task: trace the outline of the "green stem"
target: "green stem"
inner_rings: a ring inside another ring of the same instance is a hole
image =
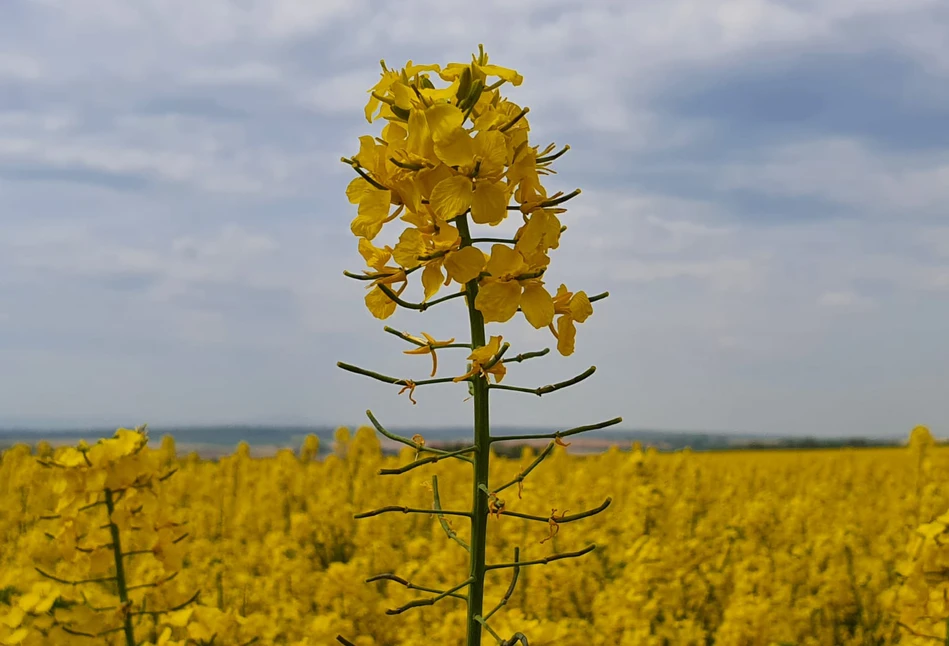
[[[112,520],[114,510],[113,491],[107,487],[104,491],[106,508],[108,513],[115,569],[115,576],[120,603],[124,608],[129,602],[126,577],[124,567],[124,563],[118,526]],[[131,614],[126,611],[123,628],[127,646],[136,646]]]
[[[472,494],[472,508],[470,550],[470,574],[471,582],[468,593],[466,626],[467,632],[466,646],[481,646],[482,625],[478,620],[483,614],[484,588],[486,569],[485,557],[488,514],[488,497],[481,491],[481,487],[487,487],[490,455],[489,392],[487,379],[483,376],[473,377],[474,423],[474,444],[477,448],[474,458],[474,474]],[[486,345],[485,323],[482,314],[475,306],[478,290],[478,278],[466,284],[466,290],[472,350]],[[456,220],[463,247],[472,245],[472,237],[469,230],[467,215]]]

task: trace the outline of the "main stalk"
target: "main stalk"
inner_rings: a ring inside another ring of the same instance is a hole
[[[474,476],[472,494],[472,509],[470,551],[470,574],[472,581],[468,589],[467,618],[467,637],[466,646],[481,646],[482,626],[475,618],[483,615],[486,540],[488,513],[488,497],[480,488],[488,486],[490,450],[489,393],[487,377],[481,374],[473,378],[474,424]],[[481,312],[476,309],[475,302],[478,292],[478,277],[466,284],[466,298],[469,316],[472,350],[486,345],[485,324]],[[471,246],[471,238],[466,214],[457,219],[457,227],[462,240],[462,246]]]

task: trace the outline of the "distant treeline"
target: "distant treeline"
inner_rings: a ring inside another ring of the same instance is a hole
[[[802,437],[798,438],[770,438],[762,436],[652,431],[601,431],[590,433],[588,437],[613,444],[627,451],[636,441],[645,448],[652,447],[660,451],[674,451],[688,448],[694,451],[785,450],[890,447],[904,445],[902,440],[891,439]],[[332,451],[334,429],[327,427],[272,427],[235,426],[231,427],[181,428],[152,429],[152,436],[156,441],[166,434],[173,434],[181,448],[204,446],[235,448],[243,440],[253,447],[258,446],[298,449],[306,434],[313,433],[320,437],[320,453],[325,454]],[[108,430],[61,430],[39,431],[7,430],[0,429],[0,450],[20,442],[33,444],[42,439],[58,444],[75,442],[82,438],[90,440],[111,435]],[[428,434],[429,444],[449,451],[471,445],[467,438],[471,431],[459,428]],[[495,453],[505,456],[521,456],[524,443],[505,443],[494,444]],[[499,427],[494,430],[500,435],[523,433],[525,429]],[[396,429],[395,430],[409,438],[415,431]],[[550,432],[555,429],[529,429],[538,432]]]

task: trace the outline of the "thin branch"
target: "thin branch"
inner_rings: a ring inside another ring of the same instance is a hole
[[[442,459],[452,457],[456,457],[465,453],[473,452],[477,450],[477,446],[470,446],[442,455],[435,455],[420,459],[398,468],[390,469],[380,469],[378,472],[379,475],[399,475],[421,466],[437,462]]]
[[[349,165],[362,177],[374,187],[379,190],[391,190],[377,181],[364,171],[358,161],[354,159],[349,159],[342,156],[341,161]]]
[[[515,568],[534,565],[545,565],[551,562],[564,559],[581,557],[595,549],[595,543],[575,552],[561,553],[531,561],[485,565],[485,571],[489,570]]]
[[[81,580],[69,580],[63,579],[45,572],[37,567],[33,567],[38,573],[47,578],[62,584],[75,586],[84,584],[111,581],[117,580],[115,576],[85,579]]]
[[[336,640],[345,646],[355,646],[355,644],[342,637],[341,635],[337,635]]]
[[[536,205],[537,208],[546,208],[559,205],[577,196],[582,192],[579,188],[568,194],[557,196],[549,199]],[[507,210],[520,210],[522,205],[513,205],[507,206]]]
[[[520,569],[519,565],[515,565],[513,569],[513,573],[511,582],[506,592],[498,603],[488,614],[484,616],[484,621],[488,621],[492,616],[508,603],[515,589],[518,580]],[[514,547],[514,562],[515,564],[519,563],[519,547]]]
[[[560,205],[561,204],[568,201],[581,194],[581,189],[578,188],[566,195],[556,196],[544,202],[539,205],[543,208]]]
[[[513,119],[506,124],[500,127],[498,130],[503,133],[510,129],[512,127],[525,116],[530,111],[528,107],[524,106],[520,111]]]
[[[428,347],[432,344],[420,340],[406,333],[387,326],[384,327],[384,331],[419,347]],[[467,343],[450,343],[452,344],[437,345],[435,349],[452,348],[462,348],[470,350],[471,345]]]
[[[379,283],[377,286],[387,297],[401,307],[418,311],[423,312],[433,306],[449,300],[460,298],[465,296],[465,292],[461,291],[430,301],[416,303],[403,300],[390,288],[387,285]]]
[[[550,349],[548,348],[542,349],[544,350],[521,353],[511,358],[505,359],[503,363],[520,363],[527,360],[544,356],[550,353]]]
[[[503,384],[489,384],[489,389],[505,390],[517,392],[521,392],[541,396],[576,384],[590,377],[596,370],[595,365],[591,367],[579,375],[568,380],[561,382],[532,389],[523,387],[512,386]]]
[[[501,347],[497,353],[485,364],[481,367],[481,371],[485,373],[497,364],[502,359],[504,354],[508,351],[510,347],[509,343],[505,342]]]
[[[366,413],[372,424],[379,433],[392,440],[406,445],[420,452],[428,452],[445,457],[449,453],[443,450],[427,447],[408,438],[393,433],[385,429],[372,414],[371,410],[367,410]],[[471,463],[472,459],[463,455],[459,455],[454,458]]]
[[[609,296],[609,292],[608,291],[592,296],[588,297],[588,299],[591,303],[594,302],[605,299]]]
[[[200,594],[200,590],[194,593],[189,599],[175,606],[161,610],[148,610],[138,611],[130,613],[132,616],[149,615],[155,616],[160,614],[171,613],[180,610],[197,601]]]
[[[413,508],[392,505],[354,515],[354,519],[360,519],[388,513],[398,512],[407,514],[410,513],[416,513],[430,515],[439,514],[461,516],[471,518],[471,512],[465,511],[441,510]]]
[[[529,466],[522,471],[518,473],[514,479],[498,488],[494,489],[492,493],[497,494],[510,487],[523,481],[531,471],[535,469],[553,450],[556,444],[553,440],[547,446],[534,460]]]
[[[595,508],[580,513],[553,518],[557,524],[561,524],[573,522],[598,514],[605,510],[611,504],[612,500],[609,496],[602,504]],[[547,523],[551,520],[550,516],[545,517],[506,510],[501,510],[499,514],[530,520]]]
[[[127,587],[127,590],[130,591],[137,589],[147,588],[152,587],[157,587],[172,580],[180,573],[176,571],[170,575],[161,579],[159,579],[149,583],[145,583]]]
[[[553,161],[555,160],[570,150],[570,145],[564,145],[564,147],[558,152],[550,155],[539,157],[535,160],[537,164],[541,164]]]
[[[487,623],[487,619],[477,614],[474,618],[496,641],[500,645],[498,646],[503,646],[504,641],[496,631],[490,627],[491,626]]]
[[[514,441],[543,439],[553,439],[562,438],[581,433],[606,428],[620,423],[624,420],[621,416],[606,421],[593,424],[576,427],[569,430],[546,434],[531,434],[504,436],[493,436],[490,442]]]
[[[70,634],[92,638],[98,638],[110,634],[119,632],[124,630],[124,626],[125,625],[103,631],[94,634],[80,631],[73,629],[66,625],[60,625],[63,631]]]
[[[398,608],[386,610],[386,614],[391,615],[400,614],[412,608],[419,607],[430,606],[460,589],[474,582],[474,578],[469,578],[460,584],[434,597],[412,601]]]
[[[436,511],[436,515],[443,529],[448,537],[458,543],[464,549],[470,553],[470,546],[462,539],[458,535],[451,527],[447,520],[442,513],[442,509],[438,487],[438,479],[436,475],[432,475],[433,501],[433,506]]]
[[[338,362],[337,366],[344,370],[365,376],[390,384],[404,386],[408,386],[414,384],[414,386],[420,386],[454,382],[454,379],[450,377],[427,379],[416,381],[401,379],[384,375],[356,366],[342,362]]]
[[[385,580],[392,581],[404,586],[409,589],[417,590],[437,594],[443,594],[444,591],[414,584],[394,574],[388,573],[373,576],[365,580],[365,583],[371,583],[376,581]],[[457,593],[449,593],[448,595],[459,599],[467,601],[467,596]]]

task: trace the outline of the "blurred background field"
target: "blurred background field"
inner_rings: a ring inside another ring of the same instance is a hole
[[[521,494],[516,487],[505,490],[506,509],[547,517],[552,511],[576,513],[612,500],[603,514],[553,530],[548,524],[502,515],[489,523],[488,562],[510,562],[514,545],[522,545],[522,559],[534,559],[597,544],[590,555],[523,570],[517,591],[495,620],[498,631],[529,633],[532,645],[733,644],[737,645],[937,643],[930,600],[944,597],[947,586],[933,565],[949,561],[941,550],[949,501],[949,450],[935,445],[927,433],[904,447],[766,451],[661,452],[630,444],[583,456],[561,446],[525,480]],[[449,539],[436,518],[425,514],[385,514],[356,521],[353,514],[391,504],[432,508],[432,475],[437,475],[444,509],[465,509],[470,499],[470,472],[466,464],[443,460],[399,476],[377,476],[379,468],[406,464],[415,457],[411,448],[387,456],[372,429],[364,428],[353,436],[343,428],[324,447],[322,460],[286,448],[267,458],[252,458],[249,443],[214,461],[183,453],[169,437],[156,448],[162,461],[179,469],[162,488],[161,505],[186,519],[190,537],[182,572],[171,584],[183,596],[200,589],[200,604],[246,616],[263,644],[328,645],[338,633],[360,637],[359,646],[455,643],[464,621],[463,603],[452,600],[389,617],[384,610],[425,595],[389,582],[364,583],[371,574],[393,573],[415,584],[443,589],[453,586],[466,569],[467,553]],[[0,456],[0,591],[0,616],[39,579],[33,560],[46,541],[38,517],[56,505],[57,495],[29,448],[20,444]],[[507,482],[528,464],[536,452],[528,447],[521,456],[492,460],[491,483]],[[488,577],[488,604],[496,603],[509,583],[509,571]],[[466,523],[452,520],[452,527],[464,539]],[[923,636],[900,636],[901,623]]]

